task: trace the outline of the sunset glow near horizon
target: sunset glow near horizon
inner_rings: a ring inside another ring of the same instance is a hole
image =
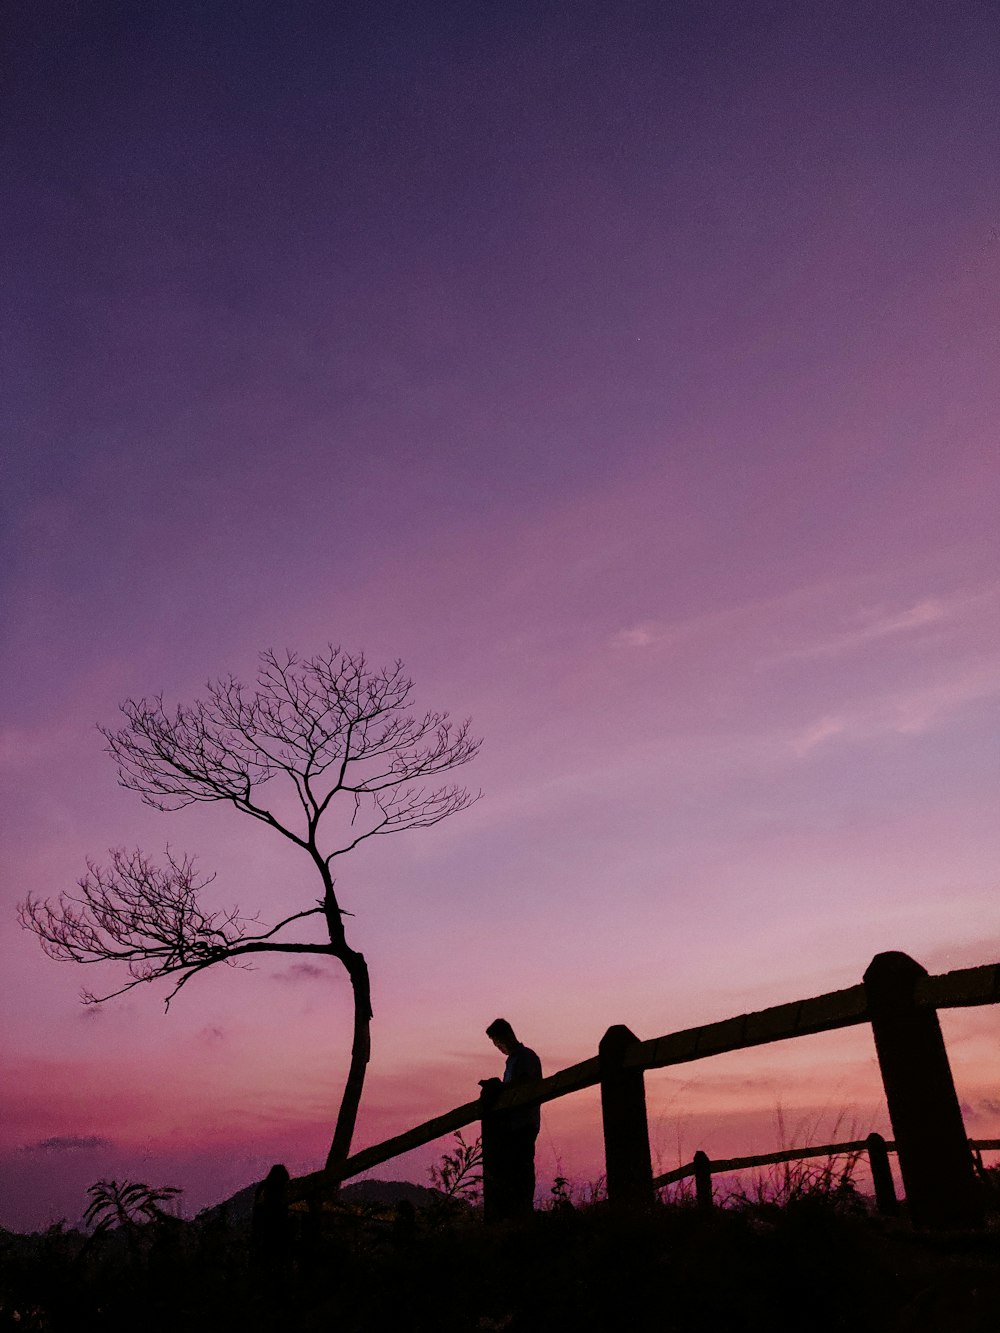
[[[361,1148],[471,1099],[500,1062],[483,1029],[502,1013],[552,1072],[593,1055],[607,1026],[623,1022],[644,1038],[857,983],[876,952],[904,949],[932,972],[1000,960],[998,409],[1000,405],[1000,146],[993,5],[637,3],[232,6],[182,2],[166,7],[49,5],[15,18],[2,136],[11,276],[4,304],[4,618],[2,999],[5,1017],[0,1226],[28,1229],[83,1212],[85,1186],[105,1176],[182,1186],[189,1216],[284,1163],[296,1174],[323,1163],[350,1053],[350,994],[342,969],[289,958],[196,978],[164,1014],[162,986],[83,1008],[80,986],[115,988],[119,974],[53,963],[14,919],[19,898],[56,896],[114,845],[197,853],[213,901],[273,921],[312,903],[319,889],[293,846],[221,805],[160,815],[121,788],[94,724],[115,725],[128,695],[191,701],[228,671],[252,682],[260,649],[364,651],[375,666],[401,657],[416,683],[415,705],[472,717],[483,753],[458,775],[484,799],[437,827],[367,844],[341,862],[337,887],[373,976],[373,1056],[354,1145]],[[889,1129],[869,1031],[862,1027],[666,1070],[647,1077],[654,1161],[665,1171],[701,1148],[719,1156]],[[970,1135],[1000,1135],[1000,1016],[995,1007],[941,1015]],[[594,1179],[602,1169],[596,1094],[544,1107],[538,1178]],[[424,1183],[441,1143],[376,1172]]]

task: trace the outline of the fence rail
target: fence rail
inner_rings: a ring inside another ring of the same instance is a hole
[[[653,1189],[681,1178],[681,1169],[653,1179],[650,1165],[643,1078],[645,1072],[775,1042],[863,1024],[872,1026],[903,1176],[915,1221],[927,1225],[979,1225],[982,1214],[969,1150],[936,1010],[1000,1003],[1000,962],[932,976],[904,953],[883,953],[873,959],[862,984],[642,1041],[622,1026],[609,1028],[597,1055],[534,1083],[508,1088],[487,1105],[479,1097],[392,1138],[358,1151],[335,1169],[318,1171],[288,1182],[288,1202],[307,1199],[361,1173],[480,1120],[485,1129],[497,1112],[540,1104],[600,1084],[610,1198],[633,1203],[652,1197]],[[786,1152],[822,1156],[837,1144],[711,1163],[711,1172],[789,1160]],[[1000,1146],[1000,1141],[981,1140],[978,1147]],[[851,1144],[850,1150],[868,1147],[868,1140]],[[485,1195],[489,1214],[489,1179]]]
[[[706,1158],[712,1175],[806,1159],[838,1156],[866,1150],[869,1145],[867,1138],[831,1144],[789,1149],[744,1157],[721,1159]],[[653,1178],[653,1185],[656,1190],[693,1176],[696,1172],[698,1164],[694,1160]],[[886,1141],[885,1145],[886,1151],[893,1152],[897,1149],[894,1142]]]
[[[868,1154],[878,1211],[885,1215],[897,1214],[899,1207],[887,1154],[898,1152],[895,1141],[886,1141],[879,1133],[871,1133],[866,1139],[800,1148],[784,1149],[768,1153],[725,1159],[711,1159],[702,1151],[696,1152],[692,1161],[653,1178],[653,1187],[657,1190],[694,1176],[696,1188],[696,1200],[701,1208],[711,1208],[714,1202],[712,1176],[741,1170],[824,1157],[830,1159],[864,1152]],[[968,1148],[977,1154],[981,1168],[981,1151],[1000,1149],[1000,1139],[968,1140]]]
[[[870,1138],[847,1141],[841,1143],[790,1149],[744,1157],[721,1159],[709,1159],[712,1174],[724,1174],[751,1168],[819,1157],[830,1157],[863,1151],[869,1147]],[[659,1189],[693,1175],[696,1169],[694,1160],[653,1178],[654,1188]],[[968,1141],[971,1150],[980,1152],[1000,1149],[1000,1139],[976,1139]],[[897,1149],[894,1141],[884,1141],[886,1152],[895,1153]]]

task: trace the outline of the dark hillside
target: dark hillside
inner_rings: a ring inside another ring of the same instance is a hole
[[[500,1329],[515,1333],[556,1330],[698,1331],[720,1329],[879,1333],[991,1333],[1000,1325],[1000,1236],[994,1228],[982,1233],[919,1234],[824,1198],[804,1199],[784,1208],[767,1205],[702,1213],[687,1205],[660,1207],[647,1216],[617,1216],[605,1206],[549,1208],[526,1222],[486,1229],[475,1212],[448,1208],[447,1200],[422,1211],[409,1204],[345,1203],[312,1219],[302,1214],[294,1220],[285,1266],[272,1267],[248,1252],[247,1231],[218,1214],[197,1224],[171,1222],[85,1245],[82,1235],[57,1230],[16,1245],[4,1237],[0,1297],[0,1329],[61,1333],[92,1328],[133,1333],[140,1313],[143,1333],[286,1329],[366,1333],[383,1328],[432,1333]]]

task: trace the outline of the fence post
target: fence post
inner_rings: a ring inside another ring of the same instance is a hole
[[[482,1154],[483,1214],[485,1223],[492,1223],[503,1219],[508,1211],[509,1182],[506,1178],[506,1163],[502,1149],[502,1131],[492,1108],[504,1087],[499,1079],[490,1079],[483,1083],[480,1094],[481,1144]]]
[[[928,974],[921,965],[904,953],[892,951],[876,955],[864,976],[869,1013],[910,1216],[915,1226],[933,1228],[977,1228],[985,1223],[962,1115],[936,1010],[917,1007],[914,996],[916,984]]]
[[[699,1150],[694,1153],[693,1162],[696,1198],[697,1205],[700,1209],[709,1210],[713,1208],[713,1190],[711,1164],[710,1159],[704,1151]]]
[[[625,1069],[624,1062],[627,1052],[640,1042],[626,1025],[615,1025],[609,1028],[600,1042],[598,1055],[608,1198],[610,1203],[636,1208],[650,1207],[654,1200],[643,1069]]]
[[[866,1144],[878,1212],[884,1216],[898,1215],[899,1207],[885,1140],[881,1134],[873,1132],[866,1138]]]

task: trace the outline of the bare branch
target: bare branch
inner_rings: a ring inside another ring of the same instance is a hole
[[[272,937],[291,922],[324,912],[320,905],[291,915],[261,934],[248,934],[252,919],[243,917],[238,906],[225,911],[207,911],[200,905],[199,894],[215,877],[198,877],[193,856],[175,857],[168,847],[165,868],[156,867],[140,850],[112,849],[108,868],[88,862],[88,873],[78,881],[78,892],[62,894],[56,901],[39,901],[29,896],[18,908],[21,924],[37,935],[44,951],[56,960],[88,963],[125,962],[132,980],[118,990],[100,998],[86,992],[84,1001],[94,1003],[119,995],[137,985],[174,974],[183,974],[183,979],[218,962],[230,963],[247,953],[264,951],[329,951],[329,946],[271,943]]]
[[[127,724],[118,730],[101,729],[118,764],[120,782],[158,810],[173,810],[196,802],[227,801],[318,857],[317,837],[320,821],[339,793],[378,795],[466,764],[477,754],[481,741],[471,736],[468,719],[457,726],[446,713],[426,712],[421,718],[405,714],[414,687],[398,661],[388,668],[370,669],[363,654],[351,655],[332,645],[312,658],[269,650],[261,654],[256,691],[248,690],[232,676],[208,684],[206,698],[168,712],[161,696],[126,701],[120,706]],[[291,783],[305,816],[305,827],[291,828],[259,801],[256,791],[279,774]],[[447,809],[442,805],[433,822],[470,805],[472,798],[459,801],[452,796]],[[424,824],[395,817],[390,823],[392,831]]]
[[[416,828],[430,827],[451,815],[467,808],[481,798],[481,792],[471,793],[463,787],[447,786],[428,792],[423,788],[408,787],[386,794],[381,791],[372,794],[372,803],[378,814],[377,822],[345,845],[329,853],[325,860],[328,865],[335,857],[345,854],[370,837],[386,835]]]

